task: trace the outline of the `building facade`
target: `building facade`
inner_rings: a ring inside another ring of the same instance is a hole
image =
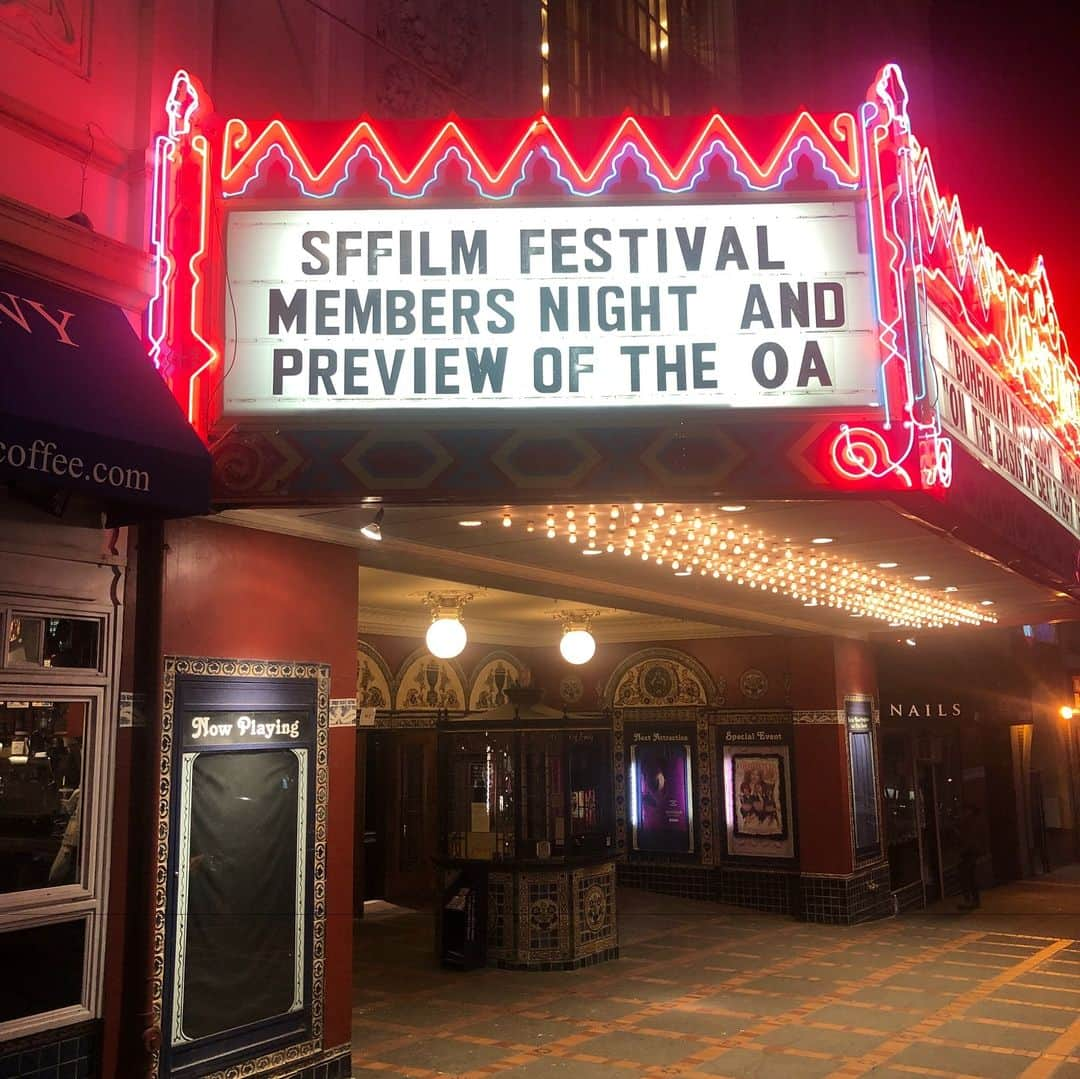
[[[885,66],[860,102],[775,123],[708,114],[739,96],[735,6],[654,0],[623,3],[438,4],[281,4],[255,18],[249,4],[139,5],[113,0],[48,9],[12,3],[0,15],[0,155],[12,162],[0,189],[0,332],[19,369],[18,392],[0,406],[4,477],[0,687],[0,957],[28,975],[3,989],[0,1068],[22,1075],[315,1075],[350,1074],[354,920],[366,899],[440,901],[466,865],[486,882],[489,961],[529,966],[613,957],[614,882],[844,925],[954,892],[960,810],[975,804],[988,822],[979,867],[987,882],[1035,873],[1076,856],[1076,732],[1059,709],[1073,700],[1070,630],[1045,627],[1074,617],[1078,531],[1076,377],[1044,274],[1008,268],[943,198],[909,121],[903,75]],[[496,767],[454,754],[491,728],[503,739],[516,810],[497,806]],[[425,625],[448,610],[469,629],[469,645],[445,660],[428,653]],[[600,646],[584,667],[558,657],[559,634],[589,626]],[[529,683],[546,696],[529,729],[509,693]],[[541,881],[578,836],[582,862]],[[456,773],[466,777],[459,825],[451,826]]]

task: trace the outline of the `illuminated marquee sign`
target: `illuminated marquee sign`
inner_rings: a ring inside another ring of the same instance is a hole
[[[753,204],[233,212],[228,222],[229,303],[227,307],[225,409],[228,414],[326,410],[627,405],[868,407],[880,396],[867,256],[858,250],[855,204],[851,201]]]
[[[938,404],[944,429],[978,459],[1051,514],[1075,536],[1080,537],[1080,470],[1050,433],[988,364],[974,352],[935,307],[930,307],[927,318],[931,360],[938,387]]]
[[[837,487],[855,492],[929,491],[948,501],[954,446],[994,467],[1077,535],[1074,467],[1080,460],[1080,385],[1041,261],[1025,274],[1010,268],[938,188],[929,154],[912,133],[903,75],[891,63],[881,68],[857,114],[797,114],[788,121],[624,117],[609,128],[546,116],[503,122],[299,124],[218,116],[196,78],[177,71],[166,106],[168,129],[155,140],[152,243],[157,277],[146,326],[150,354],[201,434],[214,437],[215,481],[231,501],[354,499],[393,491],[420,499],[433,486],[491,490],[503,483],[532,490],[609,475],[601,465],[628,452],[651,468],[670,469],[668,443],[624,438],[636,408],[670,406],[691,416],[678,454],[687,486],[713,491],[718,480],[761,493]],[[985,433],[977,395],[946,415],[948,364],[927,347],[931,304],[1026,413],[1019,429]],[[459,438],[466,418],[486,409],[578,409],[573,423],[621,413],[621,422],[562,432],[558,467],[534,463],[537,442],[508,436],[452,475],[449,467],[474,451]],[[409,410],[458,420],[439,427],[393,426]],[[772,454],[759,454],[761,424],[781,417]],[[385,476],[386,445],[412,446]]]

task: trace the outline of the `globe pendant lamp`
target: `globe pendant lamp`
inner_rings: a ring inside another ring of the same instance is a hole
[[[566,661],[574,665],[582,665],[588,662],[595,654],[596,640],[588,629],[572,629],[564,632],[560,642],[560,652]]]
[[[425,643],[432,656],[439,659],[452,659],[461,654],[467,643],[467,632],[461,620],[461,612],[465,602],[472,598],[471,593],[429,593],[426,599],[432,615],[432,622],[425,635]]]
[[[563,631],[559,646],[562,657],[571,665],[583,665],[593,658],[596,648],[596,641],[591,632],[591,619],[597,612],[584,610],[562,612],[558,615],[563,627]]]

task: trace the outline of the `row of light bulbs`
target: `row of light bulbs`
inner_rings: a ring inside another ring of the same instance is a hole
[[[613,504],[609,510],[567,508],[547,511],[542,527],[549,541],[564,537],[569,544],[581,546],[583,554],[616,554],[668,567],[678,576],[701,576],[788,597],[810,607],[822,606],[848,612],[852,617],[870,617],[894,626],[925,628],[996,623],[996,616],[977,605],[897,582],[877,569],[811,549],[806,550],[711,514],[635,502],[629,510]],[[502,526],[513,527],[513,516],[508,511],[502,515]],[[722,506],[721,510],[733,514],[746,508],[741,506]],[[533,534],[540,526],[529,520],[525,530]]]

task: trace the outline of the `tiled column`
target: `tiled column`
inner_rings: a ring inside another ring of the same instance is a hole
[[[792,693],[795,736],[796,808],[799,849],[801,895],[798,913],[806,920],[845,924],[883,915],[891,909],[888,868],[879,842],[876,853],[856,859],[852,801],[852,784],[847,711],[851,702],[869,700],[875,718],[876,676],[869,647],[861,641],[818,639],[797,644],[792,660]]]

